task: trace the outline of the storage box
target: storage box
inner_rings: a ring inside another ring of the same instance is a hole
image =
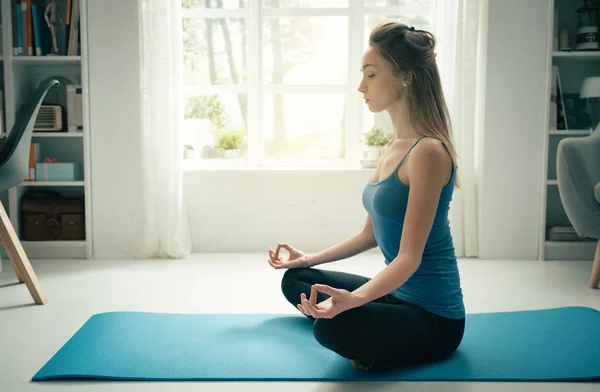
[[[53,162],[55,163],[36,163],[36,181],[79,181],[83,180],[83,173],[80,163]]]
[[[23,239],[29,241],[74,240],[85,240],[85,204],[83,198],[71,198],[62,196],[56,192],[48,190],[30,190],[25,193],[22,199],[21,207],[22,213],[22,219],[21,224]]]

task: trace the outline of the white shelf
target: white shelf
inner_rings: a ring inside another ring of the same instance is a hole
[[[10,132],[15,121],[19,108],[28,100],[38,84],[50,77],[65,78],[82,86],[83,92],[81,104],[83,125],[85,132],[46,131],[34,131],[32,135],[34,142],[40,144],[42,155],[40,159],[50,156],[63,157],[62,160],[82,164],[84,181],[26,181],[8,190],[7,212],[18,235],[22,235],[22,217],[21,202],[25,194],[32,189],[48,189],[67,197],[83,197],[85,205],[84,215],[86,241],[22,241],[27,255],[31,258],[53,259],[70,258],[84,259],[93,257],[92,251],[93,243],[90,184],[91,170],[89,155],[91,150],[89,134],[90,127],[89,108],[89,90],[87,34],[87,8],[88,0],[80,0],[81,55],[73,56],[14,56],[12,45],[12,26],[14,1],[1,0],[1,29],[4,45],[0,52],[3,57],[3,80],[5,121],[6,131]],[[46,102],[59,104],[66,107],[66,94],[62,94],[63,86],[49,91]]]
[[[76,241],[21,241],[25,251],[30,259],[54,259],[58,258],[63,259],[86,259],[86,247],[87,245],[85,240],[78,240]]]
[[[80,132],[33,132],[33,137],[82,137],[84,133]]]
[[[600,51],[571,51],[569,52],[555,51],[552,56],[556,59],[573,59],[594,60],[600,60]]]
[[[589,261],[593,260],[595,250],[597,245],[597,241],[545,241],[545,248],[546,260],[584,260]]]
[[[550,132],[549,130],[549,135],[563,135],[570,136],[568,135],[575,136],[589,135],[591,134],[591,130],[551,130]]]
[[[86,259],[86,249],[87,245],[86,240],[77,240],[73,241],[20,241],[29,259]],[[0,245],[0,254],[3,258],[7,258],[6,250]]]
[[[81,61],[81,56],[13,56],[12,60],[17,63],[76,63]]]
[[[84,181],[33,181],[29,182],[24,182],[19,185],[19,186],[26,187],[49,186],[84,186]]]
[[[561,130],[556,129],[556,122],[551,121],[550,115],[556,114],[557,107],[551,107],[551,95],[557,91],[552,92],[552,87],[558,87],[556,81],[552,80],[554,66],[558,68],[562,94],[577,94],[580,90],[584,79],[591,76],[596,76],[600,67],[600,50],[579,51],[575,50],[567,51],[560,51],[554,45],[558,44],[560,36],[564,30],[568,31],[569,39],[568,45],[576,45],[573,38],[576,34],[578,2],[571,0],[557,0],[550,2],[548,10],[550,13],[546,19],[547,34],[546,47],[549,51],[546,61],[547,82],[544,92],[539,97],[540,101],[545,105],[544,114],[549,121],[548,125],[554,122],[553,128],[548,127],[541,131],[545,133],[543,143],[539,146],[542,151],[543,177],[540,192],[541,201],[538,244],[539,258],[543,260],[592,260],[596,242],[575,242],[547,241],[547,227],[555,225],[570,226],[570,220],[565,210],[558,187],[557,172],[558,146],[561,139],[566,138],[587,137],[593,132],[581,126],[577,129]]]

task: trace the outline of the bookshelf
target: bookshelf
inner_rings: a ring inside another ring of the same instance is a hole
[[[43,80],[53,77],[58,79],[61,84],[58,88],[51,89],[45,99],[43,104],[60,104],[66,112],[68,107],[66,88],[68,84],[81,85],[82,93],[81,111],[83,130],[76,132],[68,132],[68,115],[63,116],[63,131],[34,131],[32,141],[40,145],[40,156],[42,160],[47,157],[54,157],[60,162],[74,162],[82,166],[83,176],[82,181],[39,181],[25,182],[0,195],[1,199],[22,242],[25,250],[30,258],[57,259],[70,258],[83,259],[92,257],[92,236],[90,148],[90,133],[87,62],[86,10],[87,0],[55,0],[61,18],[65,22],[69,1],[73,5],[75,1],[79,1],[79,48],[75,50],[74,55],[67,55],[66,29],[63,25],[58,28],[57,39],[60,52],[56,55],[46,55],[52,41],[45,41],[46,46],[42,48],[42,55],[22,55],[16,50],[14,41],[15,5],[20,4],[22,0],[0,0],[0,7],[2,26],[2,47],[0,64],[3,78],[0,83],[4,102],[4,130],[9,132],[15,120],[15,115],[19,108],[27,98]],[[22,234],[22,223],[21,202],[24,195],[31,190],[50,190],[67,197],[83,198],[85,205],[85,240],[62,241],[24,241]],[[53,0],[23,0],[26,5],[30,3],[40,6],[39,10],[43,10]],[[50,36],[50,30],[41,19],[38,32]]]
[[[557,67],[563,98],[569,98],[570,103],[578,99],[581,84],[586,77],[600,75],[600,51],[575,51],[575,42],[578,18],[576,10],[583,5],[583,1],[563,0],[553,0],[554,15],[550,19],[548,42],[549,46],[548,57],[549,76],[547,91],[547,111],[549,120],[544,141],[544,170],[546,177],[542,184],[542,204],[539,252],[541,260],[593,260],[597,241],[558,241],[549,236],[550,228],[558,228],[571,226],[560,199],[556,170],[556,156],[558,144],[562,139],[572,137],[585,137],[592,132],[591,126],[582,127],[572,126],[567,119],[567,129],[558,129],[562,126],[553,123],[551,116],[554,112],[551,105],[553,71],[553,67]],[[574,51],[561,51],[562,40],[560,36],[568,31],[568,44]],[[588,102],[581,101],[578,106],[585,104],[585,110],[589,112]],[[567,116],[573,114],[567,106]]]

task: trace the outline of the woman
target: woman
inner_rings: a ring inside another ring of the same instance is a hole
[[[356,368],[367,370],[383,360],[406,364],[427,363],[449,357],[462,341],[465,324],[465,311],[460,280],[448,218],[449,205],[454,188],[458,186],[456,171],[456,157],[451,138],[450,121],[435,60],[435,39],[432,34],[400,23],[389,22],[380,25],[370,34],[368,51],[363,56],[361,70],[363,77],[358,89],[372,113],[387,110],[393,125],[393,137],[383,151],[376,169],[363,191],[362,202],[368,214],[363,230],[335,246],[315,254],[307,255],[287,244],[279,244],[276,250],[269,249],[269,263],[274,269],[287,268],[282,281],[282,291],[287,300],[308,317],[315,320],[313,326],[314,336],[320,344],[351,360]],[[381,248],[387,266],[374,278],[312,268],[317,265],[350,257],[377,246]],[[287,259],[279,255],[282,248],[290,252]]]

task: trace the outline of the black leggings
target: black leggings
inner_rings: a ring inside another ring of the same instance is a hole
[[[462,340],[466,319],[450,319],[429,312],[418,306],[406,303],[389,294],[364,305],[341,313],[330,319],[319,318],[313,324],[313,332],[316,339],[321,345],[348,359],[365,360],[372,360],[406,365],[427,363],[447,358],[456,350]],[[301,303],[300,294],[304,293],[309,299],[312,284],[324,284],[335,288],[353,291],[371,279],[348,273],[310,268],[287,269],[283,277],[281,286],[285,298],[297,309],[296,305]],[[319,292],[317,296],[317,303],[326,300],[330,296]],[[313,316],[306,316],[313,320]]]

